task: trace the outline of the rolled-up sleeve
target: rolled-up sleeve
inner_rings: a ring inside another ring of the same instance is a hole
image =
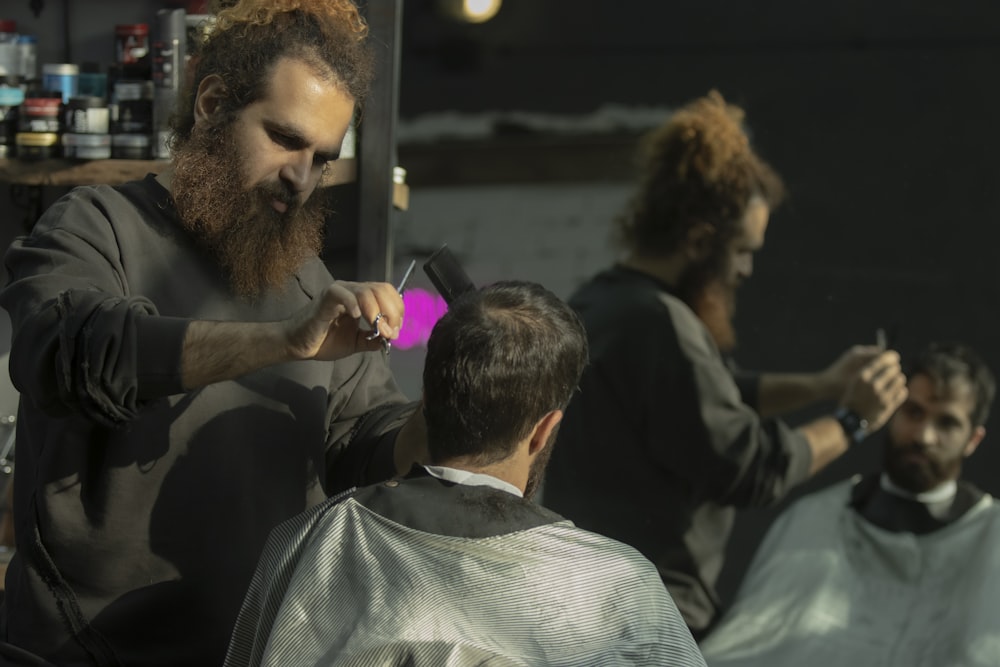
[[[661,368],[652,375],[663,385],[657,394],[672,397],[679,405],[677,423],[665,426],[663,432],[667,441],[661,461],[701,490],[700,495],[719,504],[747,507],[767,505],[780,499],[794,486],[807,478],[811,464],[811,451],[804,435],[779,419],[762,419],[747,402],[744,393],[737,384],[707,332],[694,315],[673,307],[671,312],[682,358],[664,361],[670,369]]]
[[[332,494],[356,486],[362,486],[390,478],[396,474],[394,456],[395,442],[398,432],[419,406],[419,402],[409,401],[398,388],[384,356],[381,352],[369,352],[338,361],[331,393],[331,416],[326,455],[328,484],[327,493]]]
[[[188,320],[160,317],[154,304],[144,297],[127,294],[115,233],[104,208],[87,195],[75,191],[48,210],[30,236],[17,238],[4,256],[9,282],[0,294],[0,305],[10,313],[13,330],[9,370],[15,387],[43,411],[56,415],[78,412],[104,425],[120,425],[134,418],[145,400],[180,392],[180,355]]]

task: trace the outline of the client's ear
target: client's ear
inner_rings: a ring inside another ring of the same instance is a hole
[[[532,457],[542,451],[549,442],[553,432],[560,422],[563,416],[562,410],[554,410],[542,417],[536,425],[531,435],[528,452]]]

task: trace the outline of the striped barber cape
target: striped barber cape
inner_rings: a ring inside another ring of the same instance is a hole
[[[326,665],[338,667],[388,666],[439,667],[447,665],[522,666],[705,665],[704,660],[653,566],[632,547],[580,529],[550,511],[498,489],[449,483],[424,474],[343,494],[276,528],[268,541],[235,628],[225,665]]]

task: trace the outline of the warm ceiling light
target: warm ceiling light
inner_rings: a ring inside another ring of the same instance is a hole
[[[444,13],[455,19],[471,23],[482,23],[494,17],[498,13],[503,0],[439,0],[438,5]]]

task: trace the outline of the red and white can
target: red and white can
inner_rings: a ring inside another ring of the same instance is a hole
[[[149,24],[120,24],[115,26],[115,38],[116,62],[122,65],[136,64],[149,53]]]

